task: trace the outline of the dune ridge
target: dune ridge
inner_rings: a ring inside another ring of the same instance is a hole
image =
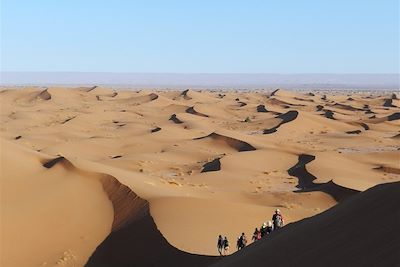
[[[95,176],[101,182],[102,186],[113,206],[114,212],[114,216],[112,228],[112,232],[121,228],[125,225],[140,219],[146,215],[148,211],[148,202],[137,195],[128,187],[122,184],[113,176],[106,174],[89,172],[78,168],[70,161],[62,156],[60,156],[53,159],[43,162],[43,167],[49,169],[53,168],[57,164],[61,164],[65,168],[69,170],[81,173],[87,176]]]
[[[351,198],[320,214],[291,224],[276,232],[267,238],[251,245],[244,250],[211,265],[212,267],[273,265],[278,266],[396,266],[398,262],[398,252],[400,248],[400,235],[394,233],[399,214],[399,210],[395,203],[400,202],[400,181],[376,186]],[[387,214],[386,220],[375,220],[381,213]],[[375,231],[370,231],[370,224],[365,222],[374,222]],[[367,233],[369,238],[363,238]]]
[[[208,115],[198,112],[194,109],[194,106],[191,107],[190,106],[187,110],[186,108],[186,112],[191,114],[203,117],[209,117]]]
[[[172,114],[170,118],[168,119],[174,122],[176,124],[181,124],[184,122],[182,121],[178,118],[176,114]]]
[[[223,141],[231,147],[235,149],[239,152],[251,151],[256,150],[256,148],[250,144],[241,140],[230,137],[213,132],[213,133],[210,134],[202,137],[194,138],[194,140],[199,140],[208,138],[219,141]]]
[[[44,100],[50,100],[52,97],[50,93],[49,94],[47,87],[46,89],[42,91],[38,94],[36,98],[38,98]]]

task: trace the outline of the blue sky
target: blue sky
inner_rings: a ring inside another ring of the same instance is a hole
[[[165,0],[127,1],[79,0],[1,0],[1,71],[54,71],[198,73],[395,73],[399,71],[399,5],[397,0],[301,0],[264,1],[206,0],[191,1]]]

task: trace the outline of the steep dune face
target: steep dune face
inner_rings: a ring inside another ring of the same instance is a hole
[[[202,174],[204,172],[216,171],[219,171],[221,168],[220,158],[217,158],[213,160],[204,164],[202,170],[201,169]]]
[[[193,107],[189,107],[186,111],[188,113],[199,116],[204,117],[209,117],[209,116],[200,112],[197,112],[194,107],[193,105]]]
[[[43,162],[43,167],[50,169],[56,166],[56,164],[61,164],[63,168],[71,172],[78,173],[83,176],[94,178],[100,182],[108,198],[111,202],[114,210],[114,215],[112,227],[112,231],[115,231],[136,220],[138,220],[147,215],[148,206],[148,202],[142,199],[137,195],[128,187],[122,184],[113,176],[106,174],[90,172],[78,169],[68,160],[64,156],[60,156]]]
[[[112,231],[116,231],[125,226],[143,218],[148,214],[148,202],[135,194],[130,188],[125,185],[121,184],[117,179],[109,175],[103,174],[100,179],[103,188],[111,202],[113,206],[114,212],[114,216],[112,228]]]
[[[142,266],[151,266],[155,264],[165,266],[174,266],[176,260],[195,266],[203,266],[214,258],[197,256],[180,251],[169,244],[157,229],[149,211],[149,203],[137,195],[129,188],[110,175],[90,172],[76,168],[72,163],[62,156],[51,159],[41,158],[40,154],[29,152],[2,140],[2,147],[9,151],[14,150],[13,155],[2,154],[1,163],[8,166],[2,170],[2,184],[7,190],[2,197],[2,214],[6,219],[2,221],[2,265],[7,266],[53,265],[70,266],[129,266],[133,263]],[[29,185],[29,179],[21,176],[27,172],[31,175],[38,171],[42,174],[33,181],[35,188]],[[28,186],[26,196],[14,196],[13,191],[17,186]],[[24,235],[24,246],[19,246],[17,250],[12,243],[16,236]],[[15,157],[19,158],[26,168],[22,171],[14,172]],[[58,221],[61,228],[54,227],[46,228]],[[18,214],[13,214],[14,208],[18,208]],[[148,257],[148,251],[152,251],[153,257]],[[94,253],[86,264],[86,262],[94,250]],[[55,191],[46,194],[48,190]],[[20,257],[22,252],[25,257]],[[48,201],[45,205],[42,201]],[[59,195],[54,198],[53,194]],[[97,244],[101,245],[96,249]],[[57,213],[62,210],[62,214]]]
[[[175,124],[181,124],[184,122],[182,121],[178,118],[176,114],[172,114],[169,120],[173,121]]]
[[[400,120],[400,112],[396,112],[392,114],[390,114],[390,115],[378,118],[372,118],[368,120],[366,120],[366,122],[375,123],[381,123],[387,121],[393,121]]]
[[[159,131],[163,129],[159,127],[154,127],[156,128],[151,129],[151,133],[154,133]]]
[[[50,100],[52,96],[51,95],[48,91],[48,89],[46,89],[42,91],[35,97],[43,100]]]
[[[96,89],[97,88],[99,87],[97,86],[93,86],[89,87],[80,87],[75,89],[80,90],[86,92],[90,92]]]
[[[257,109],[257,112],[268,112],[268,111],[265,106],[266,105],[258,105],[256,109]]]
[[[391,98],[389,99],[385,99],[383,106],[386,107],[395,107],[397,106],[393,105],[393,99]]]
[[[353,107],[354,106],[348,105],[337,103],[334,104],[330,106],[335,107],[336,107],[340,109],[351,111],[360,111],[361,109]]]
[[[100,95],[96,95],[97,100],[102,101],[110,100],[110,99],[115,97],[118,96],[118,92],[114,92],[110,94]]]
[[[325,112],[323,115],[327,118],[329,119],[336,120],[334,116],[334,112],[330,110],[324,110]]]
[[[400,251],[400,236],[397,229],[400,212],[397,204],[400,200],[400,182],[377,186],[359,194],[316,216],[293,223],[274,233],[264,240],[255,243],[243,250],[212,265],[216,267],[229,266],[396,266],[399,262],[398,251]],[[379,220],[383,213],[385,219]]]
[[[170,245],[157,229],[153,219],[150,215],[148,205],[139,209],[142,215],[123,228],[112,232],[108,236],[96,249],[92,256],[89,259],[85,266],[102,267],[123,266],[176,266],[178,264],[184,266],[206,266],[216,260],[212,257],[193,255],[179,250]]]
[[[24,104],[29,105],[33,104],[38,101],[48,101],[52,99],[52,94],[50,93],[48,88],[42,89],[43,88],[37,89],[38,88],[33,88],[29,90],[31,92],[24,94],[22,94],[16,97],[17,101],[20,103]]]
[[[225,143],[232,148],[238,151],[238,152],[251,151],[255,150],[257,149],[248,143],[234,138],[222,135],[216,133],[212,133],[206,136],[196,138],[193,140],[199,140],[208,138],[216,141]]]
[[[182,91],[180,95],[178,96],[184,99],[185,100],[190,100],[193,98],[191,97],[190,96],[191,93],[189,89],[185,89],[187,90]],[[176,97],[175,99],[177,99]]]

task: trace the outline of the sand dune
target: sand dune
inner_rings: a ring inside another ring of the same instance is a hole
[[[81,87],[77,89],[80,90],[87,92],[90,92],[96,89],[97,88],[99,87],[97,86],[93,86],[91,87]]]
[[[366,122],[375,123],[379,123],[387,121],[391,121],[400,120],[400,112],[395,112],[397,113],[390,114],[390,115],[378,118],[374,118],[372,119],[366,120]]]
[[[101,101],[105,101],[111,98],[113,98],[119,95],[118,94],[117,92],[116,92],[112,92],[114,93],[103,95],[96,95],[97,100]]]
[[[364,199],[364,191],[379,184],[400,181],[399,164],[399,101],[394,94],[322,92],[296,92],[279,89],[273,92],[197,90],[173,91],[143,90],[131,91],[94,86],[75,88],[51,87],[4,88],[0,91],[1,177],[1,208],[2,214],[1,265],[8,266],[192,266],[207,266],[213,263],[229,264],[231,256],[220,262],[214,245],[219,234],[227,235],[233,246],[238,235],[243,231],[250,237],[254,228],[270,218],[276,208],[281,208],[287,223],[293,223],[325,211],[338,204],[338,208],[354,199]],[[328,224],[317,216],[308,220],[319,222],[315,224],[305,220],[288,226],[290,236],[283,238],[303,249],[296,229],[303,226],[309,238],[315,238],[311,227],[324,227]],[[241,256],[233,255],[231,259],[241,265],[241,257],[247,261],[247,248]],[[384,106],[387,99],[391,100],[391,106]],[[340,218],[329,218],[340,224]],[[332,234],[341,228],[331,228]],[[328,244],[325,238],[318,243]]]
[[[184,266],[206,266],[216,260],[211,257],[195,255],[183,252],[169,245],[165,239],[157,229],[157,227],[148,213],[141,219],[120,230],[111,233],[97,248],[89,259],[85,266],[93,266],[97,267],[108,266],[140,266],[177,266],[177,264]]]
[[[189,94],[189,89],[182,91],[181,95],[180,93],[179,96],[180,97],[181,97],[186,100],[190,100],[193,98],[189,96],[191,93],[191,91]]]
[[[232,148],[238,151],[239,152],[256,150],[257,149],[250,144],[241,140],[236,139],[231,137],[225,136],[214,132],[206,136],[196,138],[193,140],[209,139],[216,140],[214,141],[225,143]]]
[[[159,96],[158,95],[154,93],[150,93],[150,94],[139,96],[131,97],[122,99],[118,99],[119,102],[122,103],[129,105],[139,105],[141,104],[150,102],[155,100],[159,98]]]
[[[66,161],[62,164],[56,164],[55,160],[46,162],[53,162],[47,165],[50,169],[44,168],[39,160],[42,155],[19,146],[3,141],[1,142],[2,188],[8,188],[2,192],[2,242],[2,255],[7,255],[1,258],[2,266],[38,266],[47,265],[54,266],[58,265],[71,266],[78,265],[83,266],[95,248],[107,235],[111,228],[113,210],[100,182],[94,177],[84,177]],[[20,245],[15,246],[17,240],[21,240]],[[59,157],[57,161],[62,162],[63,158]],[[21,163],[25,168],[19,168]]]
[[[353,197],[321,214],[289,225],[265,239],[252,245],[230,257],[226,258],[210,266],[256,266],[260,265],[287,266],[395,266],[399,264],[398,252],[400,248],[400,237],[393,232],[397,225],[399,212],[395,203],[400,201],[400,182],[377,186]],[[382,213],[387,215],[385,220],[378,220]],[[371,232],[371,221],[376,230]]]
[[[51,95],[48,91],[48,89],[46,89],[42,91],[35,97],[38,98],[39,98],[43,100],[49,100],[51,99]]]

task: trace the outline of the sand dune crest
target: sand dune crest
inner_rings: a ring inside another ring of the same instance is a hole
[[[217,267],[261,266],[328,266],[332,265],[339,266],[395,266],[399,263],[398,252],[400,248],[400,236],[392,232],[396,229],[398,220],[398,209],[396,205],[400,200],[400,182],[379,185],[355,196],[320,214],[286,226],[265,239],[251,245],[241,252],[226,258],[210,266]],[[371,226],[369,222],[373,222],[376,231],[370,231]],[[387,215],[384,220],[379,220],[382,213]],[[368,238],[362,237],[368,232]],[[352,246],[350,252],[348,246]]]
[[[241,140],[240,140],[230,137],[222,135],[219,134],[214,132],[206,136],[196,138],[193,140],[199,140],[203,139],[208,138],[219,141],[223,141],[224,142],[239,152],[250,151],[256,150],[257,149],[250,144]]]
[[[191,114],[203,117],[210,117],[207,115],[199,112],[198,113],[195,109],[194,106],[190,107],[187,109],[186,108],[186,112]]]

